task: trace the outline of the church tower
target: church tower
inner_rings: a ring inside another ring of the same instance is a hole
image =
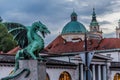
[[[95,8],[93,8],[92,19],[90,25],[90,32],[91,34],[95,34],[101,36],[102,38],[102,31],[100,31],[100,27],[98,22],[97,21],[96,17]]]
[[[120,38],[120,18],[118,22],[118,27],[116,27],[116,38]]]

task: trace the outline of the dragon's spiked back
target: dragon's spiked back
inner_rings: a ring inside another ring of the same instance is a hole
[[[16,40],[17,41],[19,46],[21,47],[19,48],[24,48],[28,46],[29,45],[31,41],[29,40],[32,40],[27,38],[29,38],[28,34],[32,37],[32,39],[34,39],[31,34],[32,33],[29,34],[30,30],[32,31],[36,31],[34,32],[38,31],[43,35],[41,36],[45,37],[45,35],[50,34],[50,32],[44,24],[42,24],[39,20],[38,22],[34,22],[31,27],[29,26],[30,27],[25,27],[24,25],[17,23],[7,23],[9,22],[4,23],[7,28],[8,28],[8,32],[12,34],[14,36],[14,40]]]
[[[25,48],[28,44],[27,34],[27,30],[25,26],[21,24],[17,23],[5,22],[4,24],[7,28],[9,33],[11,33],[14,37],[14,41],[15,39],[18,43],[18,44],[21,48]]]

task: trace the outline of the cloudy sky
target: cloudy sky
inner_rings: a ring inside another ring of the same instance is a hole
[[[74,10],[78,15],[78,21],[85,25],[86,28],[89,29],[89,24],[91,20],[92,8],[95,7],[97,16],[97,19],[103,32],[105,37],[114,37],[115,33],[115,29],[118,24],[118,20],[120,19],[120,0],[0,0],[0,15],[2,18],[4,23],[5,22],[17,22],[26,25],[30,25],[34,22],[39,20],[43,23],[50,29],[51,33],[51,34],[46,37],[45,42],[47,44],[51,42],[56,36],[60,34],[64,25],[70,21],[70,15],[73,11]]]

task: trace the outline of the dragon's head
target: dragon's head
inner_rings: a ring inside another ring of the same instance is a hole
[[[40,32],[45,39],[45,35],[50,34],[50,32],[46,26],[39,21],[40,22],[37,22],[33,23],[33,25],[35,29],[36,30]]]

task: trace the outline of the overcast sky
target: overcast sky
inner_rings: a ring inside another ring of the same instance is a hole
[[[95,8],[97,16],[97,19],[103,32],[105,37],[114,37],[115,35],[115,29],[118,24],[118,20],[120,19],[120,0],[0,0],[0,15],[2,18],[4,23],[5,22],[15,22],[20,23],[27,26],[27,25],[31,25],[32,23],[36,21],[40,21],[43,23],[50,29],[51,33],[51,34],[46,37],[45,42],[47,44],[51,42],[55,37],[61,33],[62,29],[70,20],[70,15],[73,11],[74,8],[74,10],[78,15],[78,21],[82,23],[88,29],[89,29],[89,25],[91,20],[91,16],[93,7]]]

